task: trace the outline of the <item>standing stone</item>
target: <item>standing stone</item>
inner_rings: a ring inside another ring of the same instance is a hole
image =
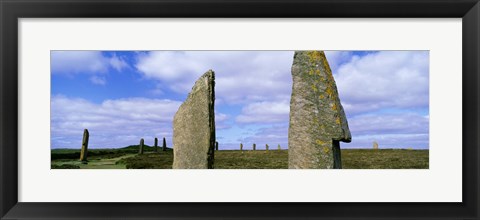
[[[219,148],[218,147],[218,142],[215,142],[215,149],[217,152]]]
[[[339,98],[336,85],[329,65],[323,51],[296,51],[294,57],[292,68],[292,76],[293,80],[292,93],[290,107],[290,118],[288,144],[289,148],[289,168],[294,168],[306,169],[311,168],[324,169],[341,168],[341,158],[339,141],[351,142],[351,135],[348,126],[348,122]]]
[[[270,150],[269,149],[269,145],[267,143],[266,145],[266,151]]]
[[[377,142],[375,140],[373,143],[373,148],[374,150],[378,150],[378,146],[379,147]]]
[[[139,154],[143,154],[144,148],[144,139],[142,138],[140,139],[139,150]]]
[[[241,142],[240,147],[240,151],[243,151],[243,144]]]
[[[159,138],[155,137],[154,142],[154,151],[157,152],[158,152],[158,139]]]
[[[277,147],[279,151],[280,149],[281,151],[281,147],[279,143]]]
[[[162,151],[166,151],[167,145],[166,144],[166,140],[164,136],[163,140]]]
[[[254,142],[253,147],[254,152],[256,149],[256,144]]]
[[[215,95],[214,91],[215,79],[214,71],[209,70],[196,81],[185,102],[179,108],[174,117],[173,124],[174,159],[173,166],[174,169],[214,169],[214,152],[216,136],[215,131],[214,105]]]
[[[89,138],[89,134],[88,129],[84,129],[83,137],[82,142],[82,146],[80,156],[80,161],[85,162],[87,162],[88,146]]]

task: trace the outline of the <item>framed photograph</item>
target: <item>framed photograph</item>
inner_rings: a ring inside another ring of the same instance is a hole
[[[480,7],[477,0],[355,1],[193,1],[92,1],[88,0],[36,1],[7,1],[1,1],[1,94],[0,99],[1,219],[94,219],[113,218],[136,219],[341,219],[478,219],[479,195],[478,159],[479,35]]]

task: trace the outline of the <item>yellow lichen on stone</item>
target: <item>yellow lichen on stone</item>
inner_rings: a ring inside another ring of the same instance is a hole
[[[328,97],[332,97],[333,95],[333,91],[331,87],[329,87],[331,86],[327,87],[326,92],[328,96]]]
[[[316,142],[318,145],[323,145],[327,143],[321,140],[317,139]]]
[[[323,149],[324,153],[327,154],[330,152],[330,148],[326,146],[324,146]]]
[[[331,109],[336,111],[338,107],[337,108],[336,102],[334,102],[331,108]]]
[[[315,85],[316,84],[312,84],[312,88],[316,93],[318,90]]]
[[[314,70],[310,70],[309,73],[310,77],[311,76],[314,74]]]
[[[340,122],[341,122],[339,117],[336,117],[336,124],[340,124]]]
[[[323,57],[321,52],[319,51],[308,51],[307,54],[308,58],[309,56],[309,61],[312,62],[319,61]]]
[[[319,97],[319,99],[324,99],[325,98],[323,94],[320,94]]]

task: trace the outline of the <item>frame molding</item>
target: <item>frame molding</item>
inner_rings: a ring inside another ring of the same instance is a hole
[[[189,219],[193,218],[206,219],[308,219],[447,219],[479,219],[479,158],[479,105],[480,89],[479,85],[480,37],[480,0],[281,0],[120,0],[0,0],[0,156],[0,219],[102,219],[106,218],[139,219]],[[361,17],[384,18],[408,17],[410,18],[431,17],[435,18],[454,17],[462,18],[463,77],[462,81],[463,123],[462,145],[463,153],[463,203],[457,203],[18,203],[18,196],[18,78],[18,18],[32,18],[59,17],[115,18],[124,17],[213,17],[217,18],[234,17]]]

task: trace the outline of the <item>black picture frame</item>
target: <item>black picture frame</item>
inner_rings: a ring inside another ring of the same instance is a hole
[[[479,101],[480,94],[479,79],[479,45],[480,6],[477,0],[144,0],[140,1],[130,0],[111,1],[107,0],[0,0],[1,37],[0,42],[1,59],[0,88],[0,215],[1,219],[173,219],[345,219],[479,219],[479,152],[478,147]],[[238,17],[257,17],[262,18],[291,17],[359,17],[382,18],[402,17],[413,18],[438,18],[451,17],[462,18],[462,45],[463,55],[462,96],[463,130],[462,139],[457,142],[462,145],[463,167],[463,202],[459,203],[26,203],[18,202],[18,78],[18,18],[56,18],[58,17],[78,18],[187,17],[211,17],[215,18]]]

